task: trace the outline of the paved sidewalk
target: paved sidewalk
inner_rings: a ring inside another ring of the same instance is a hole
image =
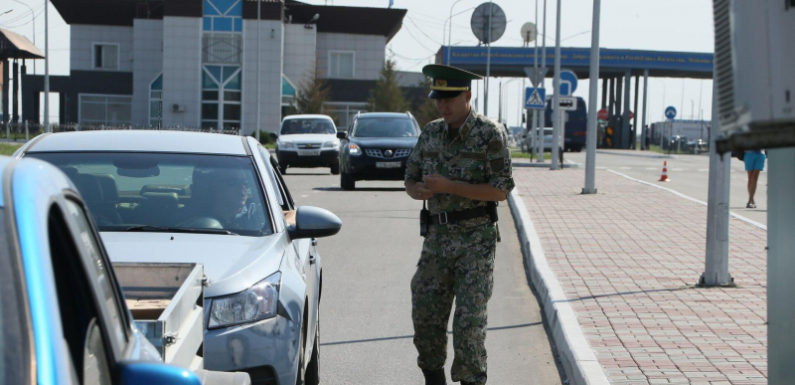
[[[766,231],[734,217],[730,218],[730,272],[738,285],[734,288],[698,288],[694,286],[704,270],[706,235],[706,206],[661,189],[602,170],[596,170],[597,194],[580,195],[584,180],[584,168],[574,168],[552,171],[546,168],[526,167],[516,161],[513,174],[518,186],[509,198],[520,235],[528,273],[540,297],[571,384],[767,384],[766,271]]]

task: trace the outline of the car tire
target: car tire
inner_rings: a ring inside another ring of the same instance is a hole
[[[330,170],[332,175],[336,175],[340,174],[340,165],[338,160],[330,165]]]
[[[340,185],[342,189],[347,190],[354,190],[355,188],[355,180],[352,175],[344,172],[343,171],[340,175]]]
[[[316,330],[315,337],[313,345],[313,352],[311,356],[310,360],[307,366],[305,374],[305,385],[319,385],[319,353],[318,349],[319,341],[319,319],[316,325]]]
[[[288,165],[280,165],[279,168],[279,170],[282,175],[286,174],[287,166]]]

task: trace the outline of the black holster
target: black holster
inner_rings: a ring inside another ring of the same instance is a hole
[[[497,202],[491,201],[490,200],[487,204],[487,208],[490,219],[493,222],[498,222],[497,206]]]

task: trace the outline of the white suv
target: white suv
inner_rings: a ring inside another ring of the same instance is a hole
[[[288,167],[330,167],[331,173],[335,175],[339,174],[339,153],[340,141],[336,136],[337,130],[333,121],[328,115],[315,114],[287,115],[282,122],[276,146],[276,150],[280,171],[284,174]]]

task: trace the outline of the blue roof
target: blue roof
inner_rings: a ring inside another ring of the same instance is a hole
[[[600,48],[600,73],[603,78],[607,75],[622,75],[628,70],[634,75],[639,75],[648,70],[650,76],[699,78],[712,79],[714,54],[709,53],[617,49]],[[491,76],[525,76],[524,67],[532,67],[534,63],[534,47],[491,47],[490,72]],[[450,54],[450,65],[478,73],[484,74],[486,69],[487,48],[474,46],[463,47],[459,46],[450,47],[444,46],[437,53],[436,63],[446,64],[448,49]],[[561,47],[561,67],[574,71],[579,79],[589,77],[590,48]],[[550,70],[547,75],[551,77],[554,60],[554,47],[546,47],[546,65]],[[538,62],[541,67],[542,49],[538,47]]]

